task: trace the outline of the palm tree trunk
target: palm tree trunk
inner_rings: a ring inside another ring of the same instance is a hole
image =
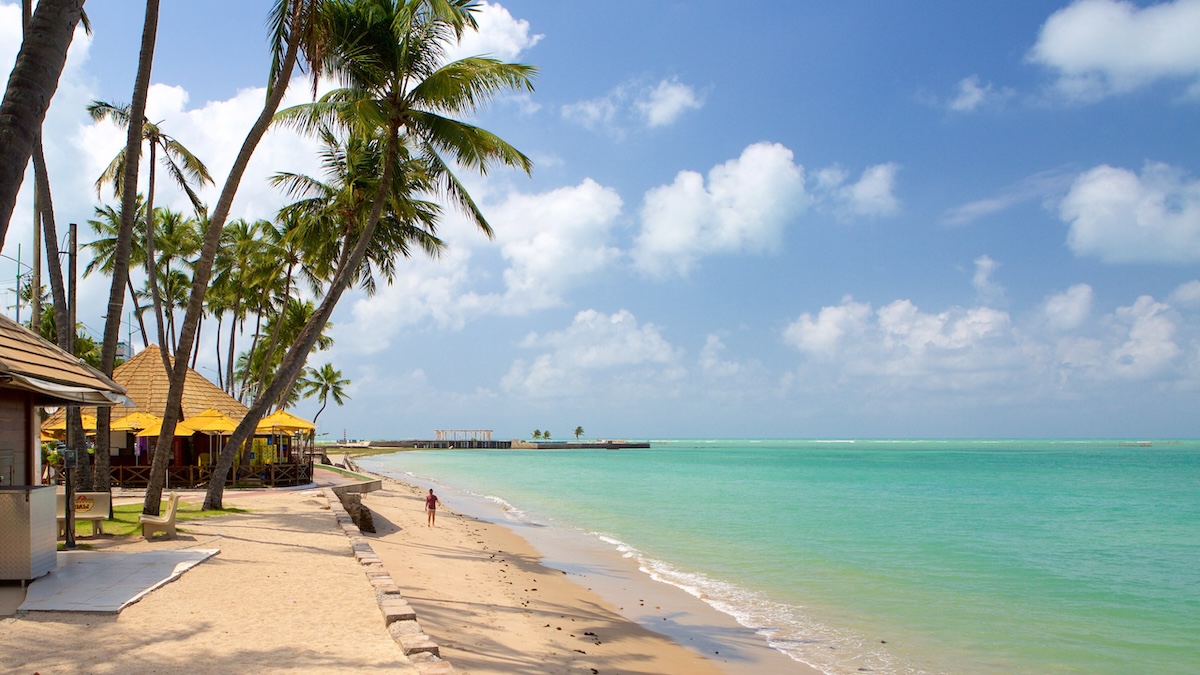
[[[392,126],[389,130],[383,168],[371,213],[352,251],[345,247],[333,281],[321,304],[301,330],[294,343],[285,355],[269,387],[256,400],[254,405],[238,425],[220,454],[207,490],[203,509],[222,509],[224,477],[232,467],[237,451],[251,436],[266,411],[282,391],[285,385],[298,376],[341,296],[350,283],[366,255],[383,210],[392,167],[397,153],[398,127]],[[349,247],[350,242],[348,238],[344,246]]]
[[[119,338],[125,288],[129,274],[129,264],[132,248],[132,237],[136,216],[137,186],[145,109],[156,41],[159,6],[159,0],[147,0],[138,65],[130,107],[126,143],[126,160],[123,179],[121,222],[114,251],[114,266],[101,353],[101,371],[110,377],[115,367],[117,345]],[[111,435],[111,409],[105,405],[97,409],[96,454],[108,458]],[[147,209],[147,218],[153,221],[153,212]],[[106,482],[102,489],[110,489]]]
[[[41,0],[33,13],[9,78],[3,100],[0,104],[0,249],[4,244],[19,190],[38,135],[62,72],[75,28],[81,17],[84,0]]]
[[[259,393],[263,390],[270,371],[270,365],[278,348],[283,326],[290,302],[290,290],[293,273],[293,266],[289,264],[285,277],[285,283],[281,306],[277,315],[269,346],[264,357],[255,388]]]
[[[140,331],[143,339],[144,349],[151,344],[148,338],[148,335],[144,320],[143,314],[137,300],[137,295],[131,279],[127,275],[126,283],[130,296],[132,308],[138,322]]]
[[[149,181],[146,207],[145,234],[145,267],[150,289],[159,342],[162,347],[160,353],[164,369],[169,378],[171,371],[169,356],[169,349],[164,326],[164,317],[161,296],[158,285],[158,267],[155,252],[155,243],[156,225],[154,213],[156,145],[151,141],[148,176]]]
[[[292,30],[289,36],[286,51],[277,76],[268,89],[268,95],[259,117],[249,132],[230,171],[209,223],[200,256],[195,265],[192,291],[182,327],[164,416],[153,459],[150,482],[145,495],[144,512],[148,514],[158,514],[162,490],[165,481],[168,457],[172,447],[187,368],[186,356],[190,350],[203,305],[220,236],[242,178],[254,151],[271,124],[285,93],[298,56],[301,31],[299,25],[303,0],[292,0]],[[224,486],[225,473],[215,470],[209,483]],[[223,469],[226,473],[230,467],[228,463]]]

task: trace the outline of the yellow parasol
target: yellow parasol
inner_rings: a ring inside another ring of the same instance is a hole
[[[82,425],[85,432],[95,432],[96,428],[96,417],[88,414],[81,414]],[[42,430],[45,432],[64,432],[66,429],[66,418],[64,416],[57,421],[51,424],[44,426]]]
[[[256,434],[289,434],[295,432],[310,432],[315,430],[315,424],[283,410],[279,410],[262,419],[256,427]]]
[[[156,437],[160,435],[162,419],[159,419],[137,433],[136,436],[140,438],[145,437]],[[186,421],[177,423],[175,431],[175,436],[190,436],[197,431],[189,427]]]
[[[111,428],[114,431],[140,431],[152,426],[161,427],[162,418],[148,413],[137,411],[116,420],[112,423]]]
[[[209,409],[183,421],[187,426],[197,432],[218,435],[225,435],[230,434],[238,427],[238,422],[220,412],[215,409]]]

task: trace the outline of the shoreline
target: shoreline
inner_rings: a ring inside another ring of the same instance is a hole
[[[525,642],[543,652],[532,672],[713,673],[821,673],[771,647],[764,637],[679,587],[652,579],[636,562],[597,540],[592,543],[555,538],[535,525],[506,518],[502,507],[444,492],[444,487],[362,470],[383,480],[384,490],[363,495],[363,503],[375,517],[377,534],[364,533],[416,612],[426,633],[441,646],[443,656],[458,669],[473,673],[514,673],[510,652]],[[432,486],[445,501],[435,528],[426,528],[422,496]]]

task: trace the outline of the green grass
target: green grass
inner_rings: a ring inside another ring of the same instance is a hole
[[[138,517],[144,508],[141,504],[127,504],[114,506],[114,518],[103,521],[103,530],[105,534],[115,536],[128,536],[141,533],[141,527]],[[247,509],[231,508],[216,510],[201,510],[202,503],[185,502],[181,500],[178,505],[175,522],[179,523],[200,518],[243,513],[247,513]],[[76,522],[76,539],[90,537],[92,532],[92,522],[81,520]],[[165,512],[169,505],[165,500],[160,506],[160,513]]]

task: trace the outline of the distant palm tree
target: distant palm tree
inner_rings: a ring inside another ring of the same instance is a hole
[[[551,432],[548,430],[546,430],[542,432],[542,439],[548,441],[551,439]]]
[[[577,426],[574,431],[574,434],[577,440],[581,438],[581,436],[585,433],[583,428],[581,426]]]
[[[316,395],[321,402],[321,407],[313,418],[314,424],[327,405],[328,399],[332,398],[337,405],[341,406],[349,396],[345,394],[344,388],[350,384],[350,380],[342,378],[342,373],[334,369],[331,364],[326,363],[319,369],[309,368],[298,384],[303,394],[306,398]]]
[[[154,206],[158,153],[161,152],[161,161],[173,180],[186,194],[197,212],[203,211],[203,205],[192,188],[192,184],[201,185],[213,182],[205,165],[189,150],[174,138],[162,132],[158,125],[142,118],[141,138],[149,147],[147,206],[144,233],[145,267],[158,326],[159,343],[166,343],[167,328],[164,324],[164,311],[159,287],[161,271],[157,268],[161,261],[155,251],[156,239],[160,224],[169,236],[176,231],[174,225],[184,223],[181,214],[168,214],[161,222]],[[123,194],[126,178],[127,148],[122,148],[96,181],[95,186],[98,198],[104,185],[111,183],[115,197]],[[86,108],[94,121],[110,120],[128,130],[132,115],[130,106],[95,100]],[[163,344],[162,356],[165,369],[170,370],[167,356],[175,345]],[[165,242],[168,247],[179,242]],[[167,251],[168,260],[175,253]]]
[[[532,433],[532,437],[535,441],[536,440],[540,439],[542,436],[542,432],[538,429],[534,429],[536,430]]]

